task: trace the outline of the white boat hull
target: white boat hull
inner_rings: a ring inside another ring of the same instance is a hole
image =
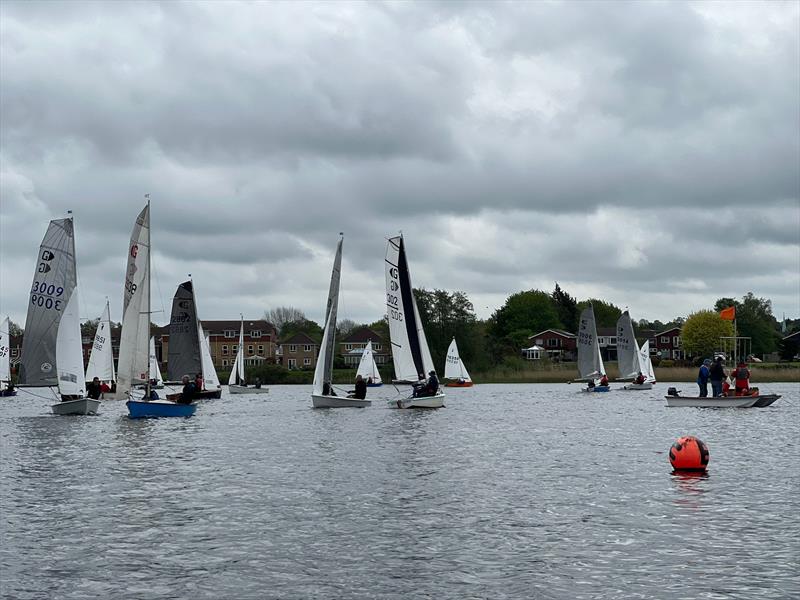
[[[351,407],[362,408],[371,406],[371,400],[343,397],[312,394],[313,408],[332,408]]]
[[[81,399],[65,401],[52,405],[52,412],[57,415],[92,415],[96,414],[101,402],[90,398],[81,398]]]
[[[265,387],[248,387],[236,385],[229,385],[228,388],[230,394],[264,394],[269,392],[269,389]]]
[[[751,407],[759,401],[759,396],[723,397],[694,397],[666,396],[667,407],[697,407],[720,408],[746,408]]]
[[[646,382],[641,384],[637,384],[633,383],[623,386],[622,390],[650,390],[653,386],[653,382]]]
[[[389,402],[389,407],[392,408],[406,409],[411,408],[440,408],[444,407],[444,402],[445,394],[439,391],[435,396],[423,397],[411,397],[403,399],[394,400]]]

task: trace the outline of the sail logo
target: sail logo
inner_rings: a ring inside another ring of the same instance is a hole
[[[178,306],[183,309],[188,310],[190,307],[190,301],[188,300],[182,300],[178,302]]]
[[[59,378],[62,381],[74,383],[77,383],[77,377],[75,374],[69,373],[62,373]]]
[[[399,273],[397,268],[396,267],[392,267],[389,271],[390,276],[394,279],[398,279],[399,277]]]
[[[46,362],[41,364],[40,368],[41,372],[46,373],[50,373],[52,370],[52,364],[48,362]]]
[[[399,285],[395,281],[391,281],[390,284],[390,288],[392,292],[396,291],[399,289]]]

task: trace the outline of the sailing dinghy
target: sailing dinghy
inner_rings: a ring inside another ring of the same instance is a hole
[[[176,382],[181,380],[184,375],[189,376],[194,381],[197,373],[202,375],[204,389],[195,391],[195,399],[217,399],[221,397],[221,387],[210,354],[209,345],[197,315],[193,282],[189,280],[180,284],[177,289],[173,301],[170,325],[169,341],[168,380]],[[167,394],[169,400],[179,400],[181,393]]]
[[[6,397],[15,396],[17,392],[13,388],[11,379],[10,364],[10,320],[8,316],[0,324],[0,397]]]
[[[243,315],[241,319],[239,340],[236,358],[232,367],[228,382],[228,389],[230,394],[262,394],[270,392],[268,388],[257,386],[248,387],[246,381],[244,359],[244,342]]]
[[[366,407],[371,406],[371,400],[334,395],[332,380],[333,363],[335,350],[335,334],[337,318],[341,268],[343,237],[338,242],[333,266],[326,309],[324,332],[314,373],[312,396],[313,408]]]
[[[151,379],[150,342],[150,254],[151,250],[150,237],[150,203],[148,197],[148,202],[137,218],[130,241],[124,293],[123,321],[119,351],[117,393],[118,397],[129,397],[126,403],[130,418],[187,417],[195,413],[197,407],[196,403],[180,404],[168,399],[152,398]],[[133,387],[139,384],[145,384],[144,397],[138,401],[130,395]]]
[[[375,361],[371,340],[368,340],[363,352],[357,371],[357,375],[361,375],[363,379],[367,382],[367,387],[378,387],[382,386],[382,381],[381,376]]]
[[[605,371],[597,337],[595,318],[592,305],[591,304],[581,312],[577,342],[578,352],[578,363],[579,377],[574,381],[587,382],[591,384],[582,390],[588,392],[609,392],[609,385],[596,385],[594,381],[605,376]]]
[[[473,383],[465,366],[460,357],[457,345],[455,338],[453,338],[447,352],[445,364],[444,378],[450,380],[446,383],[446,387],[472,387]]]
[[[421,385],[427,374],[434,370],[433,364],[414,296],[403,239],[401,235],[389,238],[385,259],[387,311],[389,319],[390,337],[396,380],[404,382],[414,382],[417,386]],[[390,406],[400,408],[439,408],[444,406],[444,393],[439,388],[434,395],[418,397],[414,394],[396,401],[390,401]]]
[[[114,365],[111,332],[110,309],[108,300],[107,300],[105,309],[98,323],[84,380],[89,383],[95,376],[102,382],[111,382],[116,380]]]
[[[86,396],[81,335],[78,308],[78,299],[73,220],[69,218],[51,221],[39,250],[39,258],[30,294],[23,344],[19,378],[20,384],[28,386],[57,386],[62,401],[52,406],[53,413],[59,415],[80,415],[95,414],[101,403]]]
[[[616,381],[631,381],[623,387],[624,390],[645,390],[652,389],[653,382],[648,378],[647,367],[642,364],[642,353],[636,342],[632,321],[627,310],[617,320],[616,331],[618,362],[620,376]],[[640,376],[644,379],[639,383],[635,382]],[[649,355],[646,360],[649,362]],[[649,347],[649,342],[646,342]]]

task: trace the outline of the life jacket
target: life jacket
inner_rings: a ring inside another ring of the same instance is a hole
[[[749,370],[745,367],[738,367],[735,372],[736,386],[739,387],[746,387],[750,376]]]

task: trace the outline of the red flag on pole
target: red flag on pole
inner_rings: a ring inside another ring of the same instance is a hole
[[[726,320],[732,321],[736,319],[735,310],[735,306],[732,306],[722,310],[719,314],[720,314],[721,319]]]

